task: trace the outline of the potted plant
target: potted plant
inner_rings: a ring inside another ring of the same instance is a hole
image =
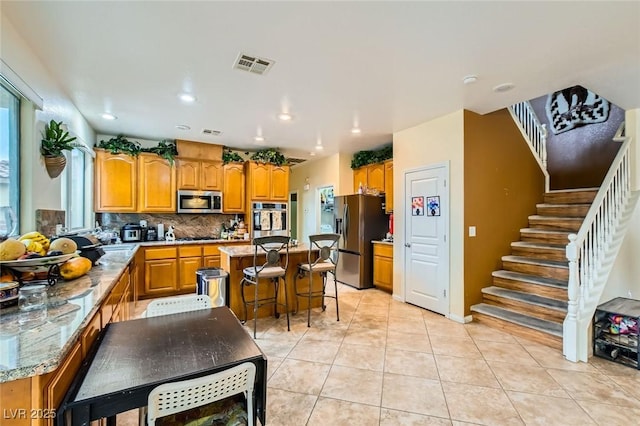
[[[76,137],[71,137],[68,132],[62,128],[62,121],[58,122],[51,120],[45,127],[42,138],[40,151],[44,158],[45,166],[50,177],[54,178],[60,175],[66,165],[66,158],[62,151],[75,149],[79,145],[75,143]]]

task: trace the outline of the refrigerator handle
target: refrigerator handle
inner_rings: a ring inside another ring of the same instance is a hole
[[[343,235],[345,240],[348,239],[349,225],[348,204],[345,203],[343,210],[343,228],[344,230]]]

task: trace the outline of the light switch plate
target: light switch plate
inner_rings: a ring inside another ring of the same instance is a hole
[[[469,226],[469,237],[475,237],[476,235],[476,227],[474,226]]]

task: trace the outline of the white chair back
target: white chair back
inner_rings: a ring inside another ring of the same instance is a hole
[[[205,295],[189,295],[185,296],[167,297],[151,301],[147,307],[144,317],[146,318],[158,316],[185,312],[211,308],[211,301],[209,296]]]
[[[154,426],[157,418],[167,416],[201,406],[238,394],[243,393],[246,399],[248,425],[253,426],[253,393],[256,370],[254,363],[247,362],[235,367],[207,376],[194,379],[160,385],[152,390],[148,399],[148,408],[147,425]]]

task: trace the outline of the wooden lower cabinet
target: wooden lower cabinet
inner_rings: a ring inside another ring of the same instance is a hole
[[[391,293],[393,292],[393,246],[389,244],[385,244],[373,243],[373,257],[374,261],[373,266],[373,284],[378,288]]]
[[[180,246],[178,251],[179,253],[179,290],[188,292],[195,293],[196,289],[196,273],[198,269],[202,267],[203,262],[202,259],[202,246]]]

